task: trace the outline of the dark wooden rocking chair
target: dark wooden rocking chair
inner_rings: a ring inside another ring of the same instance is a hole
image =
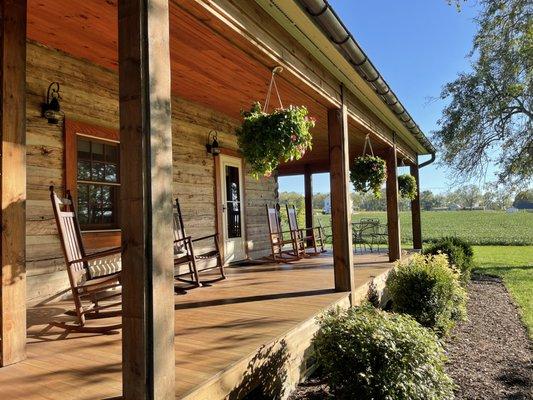
[[[86,326],[86,320],[121,316],[121,301],[109,301],[114,298],[121,295],[120,286],[120,271],[106,274],[96,274],[97,261],[121,253],[121,248],[114,248],[91,254],[87,254],[84,248],[80,228],[71,194],[67,190],[65,199],[60,199],[54,191],[54,187],[50,185],[50,195],[55,218],[65,259],[75,310],[65,313],[76,316],[76,322],[61,322],[53,321],[49,324],[71,331],[90,333],[105,333],[121,328],[121,323],[108,325],[92,326]]]
[[[203,284],[208,284],[226,278],[223,261],[221,256],[219,242],[217,233],[197,238],[193,238],[186,234],[180,206],[178,199],[176,199],[173,209],[174,237],[174,268],[179,267],[184,264],[188,264],[188,271],[183,273],[179,272],[174,276],[176,280],[190,284],[197,287]],[[212,250],[200,253],[196,253],[194,247],[194,243],[208,240],[213,240]],[[209,280],[200,280],[200,273],[219,268],[220,277]],[[198,270],[198,262],[202,262],[207,265]],[[215,260],[215,265],[209,265],[213,260]],[[183,289],[177,287],[177,291]],[[190,279],[185,278],[187,275]]]
[[[300,257],[308,255],[317,255],[326,251],[324,245],[324,239],[322,235],[322,229],[319,227],[314,227],[298,228],[297,213],[295,206],[286,205],[287,215],[289,224],[289,228],[294,241],[297,243],[298,252]],[[305,252],[309,248],[314,250],[310,253]]]
[[[278,206],[272,208],[266,205],[269,229],[269,236],[271,248],[272,259],[276,262],[288,262],[300,259],[297,244],[293,239],[292,235],[290,235],[290,231],[282,231]],[[289,234],[290,239],[285,239],[283,234]],[[290,245],[288,249],[285,246]]]

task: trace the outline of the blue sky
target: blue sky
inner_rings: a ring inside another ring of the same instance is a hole
[[[343,21],[424,132],[429,136],[430,132],[436,129],[443,103],[432,99],[437,98],[443,85],[448,82],[454,80],[458,72],[470,70],[469,61],[465,58],[471,47],[476,25],[473,19],[477,14],[477,6],[474,0],[468,0],[459,12],[445,0],[329,0]],[[429,189],[435,192],[446,191],[449,187],[447,176],[448,171],[441,166],[431,165],[420,170],[421,190]],[[280,190],[303,192],[303,177],[287,177],[280,179]],[[329,178],[327,174],[314,175],[314,192],[329,192]]]

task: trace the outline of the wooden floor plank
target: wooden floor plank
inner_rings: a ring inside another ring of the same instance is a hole
[[[185,295],[175,295],[176,398],[180,398],[195,391],[252,355],[261,347],[276,340],[306,321],[313,318],[329,306],[347,295],[333,292],[333,272],[331,255],[310,258],[291,264],[267,264],[228,268],[228,279],[215,283],[211,286],[191,290]],[[20,363],[0,369],[0,397],[8,399],[40,400],[73,399],[79,400],[106,399],[121,396],[121,335],[99,335],[67,334],[56,328],[51,328],[47,323],[72,307],[69,302],[59,302],[28,309],[28,359]],[[382,274],[392,268],[385,255],[368,254],[355,256],[355,287],[362,287],[373,278]]]

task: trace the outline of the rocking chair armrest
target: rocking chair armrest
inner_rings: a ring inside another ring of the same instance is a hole
[[[195,242],[204,240],[217,237],[219,235],[216,233],[208,235],[201,237],[192,239],[192,242]]]
[[[192,241],[192,237],[190,236],[186,236],[186,237],[178,239],[176,239],[175,238],[174,243],[183,242]]]
[[[70,264],[75,264],[81,262],[85,262],[94,260],[121,253],[121,247],[115,247],[117,248],[113,248],[93,253],[88,254],[84,257],[82,257],[78,259],[70,261],[69,265]]]

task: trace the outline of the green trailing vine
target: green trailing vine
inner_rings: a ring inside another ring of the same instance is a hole
[[[381,198],[381,188],[385,181],[387,176],[386,171],[386,165],[384,160],[377,156],[367,154],[362,156],[356,157],[350,170],[350,178],[356,192],[368,193],[371,190],[376,198]]]
[[[303,106],[292,106],[276,109],[270,113],[262,111],[260,102],[255,102],[250,111],[242,112],[243,118],[243,123],[236,131],[238,144],[244,157],[251,168],[251,173],[256,179],[262,176],[270,176],[277,167],[281,161],[288,161],[301,159],[306,152],[312,148],[312,137],[310,130],[315,124],[314,118],[308,116],[308,109]]]
[[[403,198],[414,200],[417,195],[417,183],[415,177],[409,174],[398,175],[398,187],[400,195]]]

